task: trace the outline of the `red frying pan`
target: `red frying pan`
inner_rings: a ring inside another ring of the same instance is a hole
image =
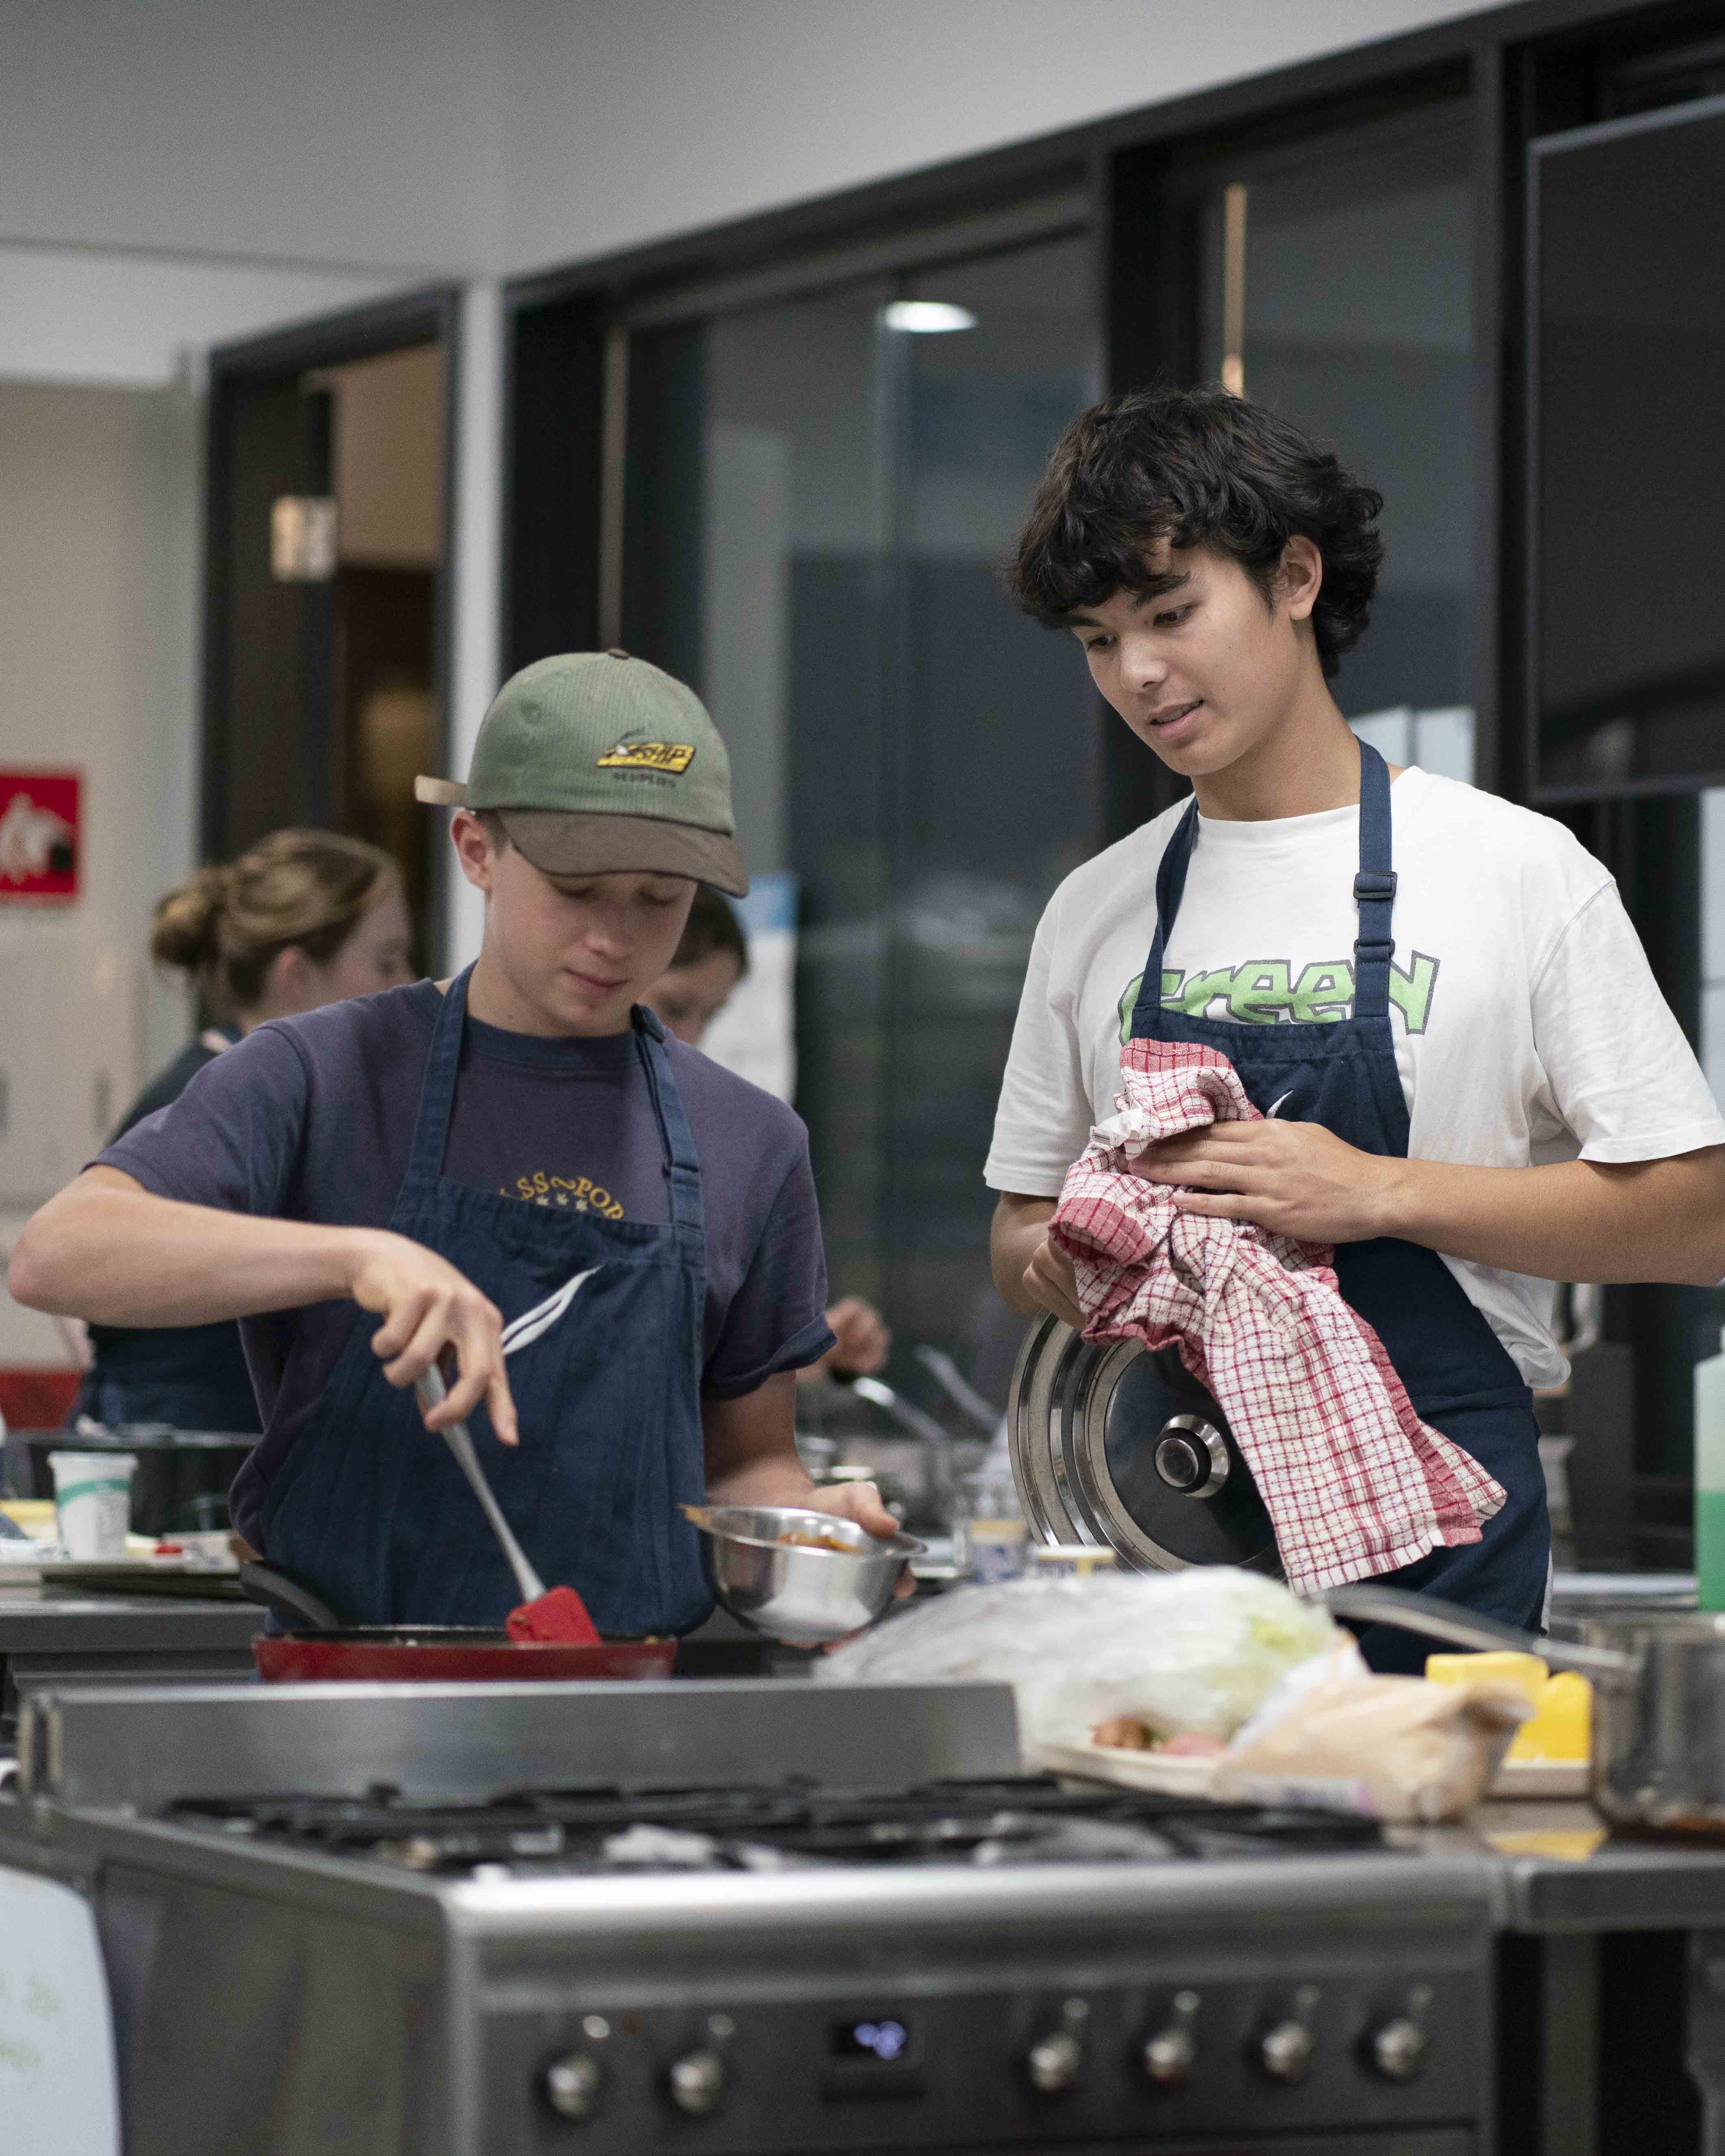
[[[241,1565],[239,1580],[244,1593],[298,1628],[285,1634],[260,1634],[254,1641],[254,1655],[261,1676],[267,1681],[516,1681],[663,1678],[670,1676],[679,1645],[675,1638],[603,1640],[595,1644],[513,1640],[506,1630],[442,1626],[347,1626],[313,1593],[280,1568],[255,1560]]]

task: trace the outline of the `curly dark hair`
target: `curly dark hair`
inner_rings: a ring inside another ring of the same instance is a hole
[[[1070,424],[1056,445],[1032,504],[1009,576],[1011,592],[1024,610],[1048,627],[1063,627],[1076,612],[1105,603],[1119,591],[1147,592],[1152,580],[1146,557],[1159,540],[1183,549],[1204,543],[1238,560],[1270,603],[1282,552],[1290,537],[1303,534],[1320,549],[1324,579],[1311,620],[1324,675],[1330,677],[1366,629],[1385,547],[1375,526],[1383,497],[1345,471],[1334,454],[1276,414],[1214,387],[1187,390],[1163,388],[1120,394],[1088,408]]]

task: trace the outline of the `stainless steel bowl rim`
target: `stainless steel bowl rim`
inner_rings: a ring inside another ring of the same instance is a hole
[[[816,1548],[808,1544],[786,1541],[782,1536],[752,1536],[710,1520],[693,1522],[700,1532],[715,1539],[745,1547],[779,1550],[816,1557],[844,1556],[868,1562],[887,1557],[909,1558],[926,1553],[927,1545],[920,1539],[901,1532],[891,1537],[868,1537],[872,1547],[837,1551]],[[730,1510],[778,1512],[789,1523],[805,1522],[817,1528],[837,1520],[852,1527],[859,1524],[839,1516],[809,1507],[712,1507],[716,1513]]]

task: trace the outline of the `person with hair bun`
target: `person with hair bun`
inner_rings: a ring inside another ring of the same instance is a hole
[[[1502,1501],[1471,1539],[1420,1550],[1383,1576],[1529,1630],[1542,1627],[1552,1547],[1530,1387],[1561,1383],[1567,1368],[1552,1327],[1554,1281],[1717,1282],[1725,1270],[1725,1125],[1607,873],[1561,824],[1446,777],[1389,766],[1345,721],[1329,685],[1368,624],[1383,552],[1379,495],[1286,418],[1217,388],[1122,393],[1081,414],[1057,444],[1021,536],[1012,585],[1026,612],[1076,638],[1102,700],[1192,793],[1072,873],[1050,900],[1034,942],[984,1177],[999,1195],[992,1238],[995,1281],[1013,1309],[1086,1326],[1074,1265],[1048,1235],[1069,1168],[1115,1109],[1123,1075],[1224,1060],[1258,1112],[1164,1140],[1134,1166],[1183,1213],[1332,1247],[1339,1291],[1372,1328],[1420,1415],[1486,1471]],[[1361,1641],[1373,1667],[1420,1672],[1428,1642],[1378,1625]],[[1268,1324],[1253,1342],[1272,1383],[1285,1350]]]
[[[269,834],[230,865],[202,866],[156,903],[150,948],[156,963],[187,974],[209,1022],[137,1097],[108,1141],[110,1144],[178,1099],[200,1070],[261,1024],[412,981],[411,927],[399,867],[388,855],[367,843],[323,830],[290,829]],[[185,1430],[259,1431],[261,1423],[237,1324],[229,1321],[193,1327],[141,1329],[91,1324],[89,1332],[93,1358],[71,1412],[109,1424],[162,1421]]]

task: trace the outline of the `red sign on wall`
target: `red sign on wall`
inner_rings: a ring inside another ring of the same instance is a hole
[[[80,874],[81,773],[75,769],[0,769],[0,901],[69,901],[78,896]]]

